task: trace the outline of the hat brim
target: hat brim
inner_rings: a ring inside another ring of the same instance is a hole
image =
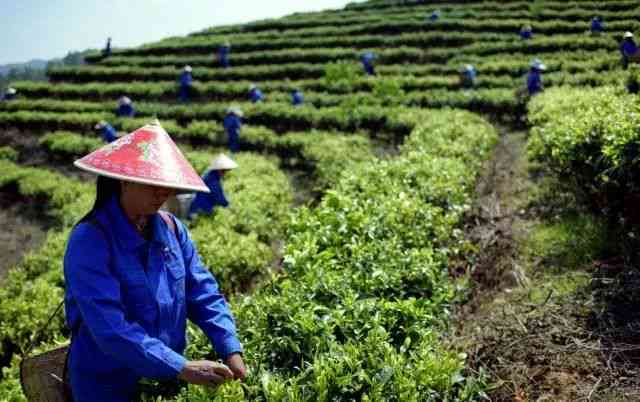
[[[78,160],[74,162],[75,166],[83,170],[99,175],[123,181],[136,183],[172,189],[179,191],[192,191],[209,193],[210,191],[207,186],[191,186],[186,184],[170,183],[148,179],[132,177],[126,176],[96,168],[88,165]]]

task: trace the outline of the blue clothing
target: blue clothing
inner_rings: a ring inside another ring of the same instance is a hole
[[[219,356],[224,359],[233,353],[241,352],[241,346],[236,334],[234,319],[215,279],[202,263],[186,228],[175,218],[176,234],[172,232],[158,213],[150,217],[151,238],[147,241],[136,231],[122,210],[118,199],[116,195],[92,215],[103,226],[102,231],[92,222],[82,222],[75,227],[70,235],[64,260],[64,270],[66,286],[65,303],[67,324],[73,331],[69,360],[72,390],[76,402],[129,401],[135,393],[139,378],[174,379],[182,370],[186,362],[182,354],[186,345],[186,326],[188,318],[200,327],[207,335]]]
[[[220,47],[219,52],[219,59],[222,67],[224,68],[228,68],[230,67],[230,63],[229,59],[230,47],[228,46],[224,46],[224,45]]]
[[[535,69],[531,69],[527,77],[527,88],[530,95],[534,95],[540,92],[542,92],[543,88],[542,79],[542,75],[539,71]]]
[[[256,103],[262,101],[264,98],[262,92],[257,88],[255,88],[249,91],[249,95],[251,102]]]
[[[179,99],[183,102],[188,102],[193,79],[191,73],[187,71],[183,71],[180,77]]]
[[[602,21],[601,21],[595,17],[591,22],[591,32],[594,33],[600,33],[604,32],[604,27]]]
[[[440,13],[438,12],[434,12],[430,14],[429,19],[429,20],[434,22],[438,20],[440,16]]]
[[[223,123],[224,129],[228,136],[229,145],[230,151],[234,153],[239,151],[239,138],[242,125],[242,121],[240,117],[232,113],[230,113],[224,118]]]
[[[304,99],[303,95],[301,91],[299,91],[297,90],[292,92],[292,104],[295,106],[303,105]]]
[[[123,105],[119,105],[116,111],[116,115],[119,117],[134,117],[135,115],[135,110],[132,104],[121,104]]]
[[[624,57],[628,58],[636,53],[638,50],[637,46],[632,38],[628,38],[624,40],[623,41],[620,49]]]
[[[361,61],[366,74],[369,75],[375,75],[375,70],[373,65],[373,61],[376,57],[373,53],[369,52],[365,53],[361,56]]]
[[[475,84],[476,79],[477,75],[477,71],[473,68],[471,69],[466,69],[462,72],[461,77],[462,85],[466,88],[470,88],[474,86]]]
[[[526,40],[532,39],[533,33],[532,35],[532,31],[526,30],[522,30],[521,29],[520,34],[521,39]]]
[[[117,133],[113,126],[109,125],[111,124],[106,124],[101,130],[102,135],[104,140],[108,143],[112,142],[116,140],[117,140]]]
[[[3,96],[2,100],[6,101],[10,101],[15,99],[16,98],[16,94],[11,94],[5,93]]]
[[[211,191],[210,193],[198,192],[190,207],[188,216],[190,217],[196,213],[204,213],[208,214],[212,213],[215,207],[218,206],[227,207],[229,203],[225,196],[218,171],[210,170],[203,178],[203,180]]]

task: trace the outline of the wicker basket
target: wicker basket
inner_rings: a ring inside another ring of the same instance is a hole
[[[20,365],[20,378],[23,391],[27,399],[31,402],[72,402],[71,395],[68,385],[68,381],[64,382],[65,372],[65,366],[68,349],[68,346],[63,346],[35,356],[24,358]]]

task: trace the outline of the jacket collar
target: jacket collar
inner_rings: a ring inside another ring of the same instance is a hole
[[[113,196],[110,201],[106,204],[106,219],[116,240],[122,248],[129,250],[134,250],[147,244],[147,241],[140,235],[126,216],[117,196]],[[167,226],[157,212],[149,218],[148,224],[151,225],[151,242],[155,242],[169,245],[168,238]]]

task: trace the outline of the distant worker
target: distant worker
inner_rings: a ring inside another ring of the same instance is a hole
[[[251,102],[256,103],[263,101],[264,97],[262,92],[260,89],[259,90],[255,84],[251,84],[249,87],[249,98]]]
[[[604,28],[603,21],[601,16],[595,16],[591,21],[590,29],[592,34],[600,34],[604,32]]]
[[[111,38],[110,36],[107,40],[107,42],[105,47],[103,50],[103,55],[104,57],[108,57],[111,56],[112,52],[111,45]]]
[[[374,67],[373,62],[377,57],[374,53],[370,52],[365,52],[361,57],[361,61],[366,74],[371,76],[375,75],[375,71]]]
[[[231,107],[227,109],[227,113],[223,121],[223,125],[228,137],[229,150],[233,153],[239,152],[239,139],[242,126],[242,120],[243,112],[237,107]]]
[[[220,46],[219,51],[219,57],[220,65],[224,68],[229,68],[230,66],[229,56],[231,48],[230,42],[226,39],[223,44]]]
[[[623,68],[627,68],[630,61],[638,62],[640,56],[638,53],[638,48],[634,40],[634,35],[630,32],[627,31],[624,35],[624,38],[621,44],[620,49],[622,56],[622,60]]]
[[[435,22],[440,18],[441,14],[440,10],[435,10],[427,17],[430,22]]]
[[[193,78],[192,77],[192,66],[186,65],[183,70],[180,76],[179,101],[184,102],[188,102],[192,89]]]
[[[2,98],[2,100],[6,101],[10,101],[15,99],[17,95],[17,92],[15,88],[11,87],[9,87],[6,91]]]
[[[219,154],[212,162],[208,169],[208,172],[203,176],[203,180],[210,190],[210,193],[198,192],[190,206],[188,216],[190,220],[194,215],[200,213],[211,214],[217,206],[224,207],[229,207],[229,202],[224,193],[222,185],[222,179],[227,172],[238,167],[238,164],[223,154]]]
[[[95,130],[100,132],[105,142],[110,143],[118,139],[116,129],[104,120],[102,120],[95,125]]]
[[[304,97],[302,93],[299,89],[296,89],[292,91],[292,105],[295,106],[299,106],[303,104],[304,102]]]
[[[530,25],[526,25],[522,27],[520,31],[520,35],[521,39],[525,40],[529,40],[532,39],[533,35],[532,27]]]
[[[538,59],[532,61],[530,70],[527,76],[527,89],[530,96],[532,96],[543,91],[542,72],[546,70],[546,66]]]
[[[474,87],[476,82],[477,72],[474,66],[469,63],[461,68],[460,75],[460,82],[462,87],[466,89],[470,89]]]
[[[131,99],[126,96],[123,96],[118,99],[118,106],[116,110],[116,115],[119,117],[135,117],[135,110]]]

